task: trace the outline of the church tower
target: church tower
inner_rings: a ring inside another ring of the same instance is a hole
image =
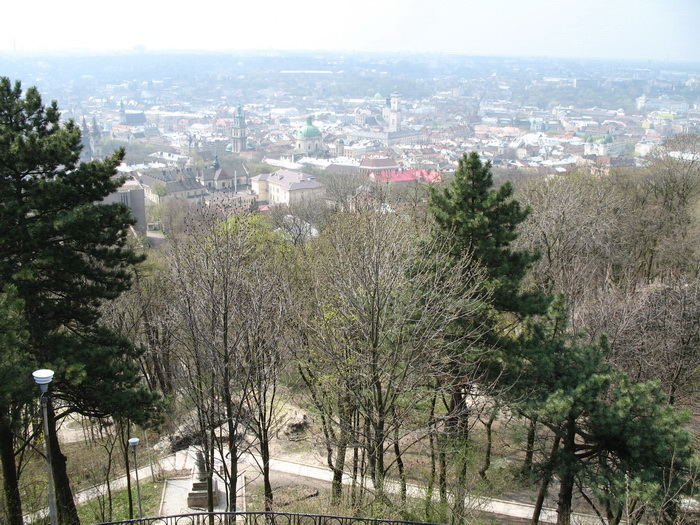
[[[92,131],[90,137],[90,144],[92,151],[94,157],[98,158],[102,158],[103,155],[102,150],[102,135],[97,121],[94,115],[92,121]]]
[[[390,97],[389,117],[388,128],[388,132],[396,132],[400,130],[400,95],[397,93],[392,93]]]
[[[239,105],[234,116],[234,124],[232,130],[232,151],[235,153],[240,153],[246,150],[247,143],[245,118],[242,106]]]
[[[343,157],[345,154],[344,146],[345,148],[344,140],[339,138],[336,142],[336,156],[339,157]]]
[[[93,153],[91,145],[91,137],[90,132],[85,118],[83,115],[82,121],[81,140],[82,150],[80,156],[82,161],[89,161],[93,159]]]

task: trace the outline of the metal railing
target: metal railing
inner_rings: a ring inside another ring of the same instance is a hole
[[[154,517],[147,517],[120,521],[106,522],[98,525],[232,525],[236,524],[241,525],[439,525],[432,523],[398,520],[340,516],[331,515],[273,512],[201,512],[195,513]]]

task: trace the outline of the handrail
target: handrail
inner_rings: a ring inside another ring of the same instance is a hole
[[[313,514],[276,512],[199,512],[185,514],[139,518],[102,523],[98,525],[232,525],[236,523],[247,525],[352,525],[365,523],[376,525],[440,525],[435,523],[390,519]]]

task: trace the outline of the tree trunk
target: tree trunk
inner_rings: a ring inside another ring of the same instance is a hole
[[[562,453],[563,455],[558,474],[560,481],[560,486],[557,505],[557,525],[570,525],[571,521],[572,503],[572,497],[574,488],[576,468],[575,445],[575,420],[570,416],[567,422],[566,434],[564,441]]]
[[[490,483],[486,475],[491,463],[491,457],[493,437],[492,436],[492,427],[498,412],[498,408],[494,408],[490,416],[488,421],[484,424],[486,429],[487,441],[483,464],[479,472],[480,477],[490,485]]]
[[[273,510],[273,493],[270,480],[270,462],[269,441],[267,438],[267,434],[266,429],[262,428],[261,431],[260,448],[262,463],[262,468],[264,487],[265,511],[269,512]]]
[[[433,494],[436,477],[436,451],[435,422],[434,417],[437,395],[433,394],[431,401],[431,406],[428,421],[429,437],[430,459],[430,473],[427,487],[425,505],[425,519],[430,521]]]
[[[377,482],[376,475],[377,470],[376,465],[376,457],[373,450],[374,443],[372,437],[372,431],[370,422],[367,416],[365,417],[364,434],[366,457],[370,475],[373,483],[376,487]]]
[[[621,521],[623,514],[623,509],[621,509],[613,516],[608,518],[608,521],[609,525],[618,525]]]
[[[372,450],[374,458],[374,464],[375,474],[374,478],[375,482],[375,490],[378,498],[383,500],[384,496],[385,466],[384,461],[385,427],[385,422],[384,415],[380,413],[374,426],[373,431],[373,437]]]
[[[454,493],[454,506],[453,517],[450,523],[464,523],[465,513],[466,486],[466,482],[468,469],[468,463],[469,443],[466,438],[462,443],[462,445],[458,461],[459,466],[457,476],[457,481]]]
[[[560,439],[558,435],[554,440],[550,455],[545,465],[541,484],[540,486],[535,504],[531,521],[531,525],[536,525],[539,523],[539,519],[552,475],[557,452],[559,447]]]
[[[48,438],[50,446],[50,450],[56,494],[57,512],[60,525],[80,525],[80,522],[74,501],[66,466],[67,457],[61,452],[56,430],[56,422],[55,413],[50,398],[47,404],[49,434]]]
[[[129,426],[127,423],[126,433],[123,425],[119,422],[120,442],[124,461],[126,476],[129,519],[133,519],[133,501],[131,484],[129,451],[128,438]]]
[[[351,496],[351,500],[352,508],[356,508],[358,502],[357,485],[358,477],[360,466],[360,452],[359,448],[360,440],[360,415],[358,410],[354,409],[352,417],[352,427],[353,455],[352,477]]]
[[[571,521],[572,503],[572,497],[574,485],[574,474],[572,470],[568,468],[566,468],[560,477],[560,487],[557,506],[557,525],[570,525]]]
[[[532,468],[534,452],[534,446],[536,434],[537,420],[536,418],[531,418],[529,424],[526,445],[526,453],[522,468],[522,476],[525,478],[529,478],[532,473]]]
[[[0,417],[0,461],[2,462],[3,482],[3,487],[7,511],[7,525],[23,525],[23,520],[21,502],[15,458],[13,446],[14,439],[9,420],[9,409],[3,408]]]
[[[394,421],[394,441],[393,446],[399,474],[400,484],[400,490],[401,502],[405,504],[407,495],[407,487],[405,471],[400,448],[399,437],[398,421]]]
[[[335,461],[331,466],[333,473],[331,497],[331,505],[339,505],[342,495],[342,481],[346,458],[348,444],[350,439],[350,429],[353,423],[353,412],[349,407],[350,400],[347,391],[345,395],[340,401],[338,409],[340,430],[335,455]]]
[[[454,425],[451,434],[451,442],[460,447],[458,455],[458,461],[457,484],[454,491],[455,495],[454,514],[452,521],[463,522],[465,515],[466,481],[467,477],[470,445],[469,440],[469,415],[464,388],[457,387],[452,394],[452,410],[454,414]]]
[[[333,506],[340,504],[342,493],[342,485],[343,471],[345,463],[347,445],[343,443],[342,438],[336,449],[336,460],[334,464],[333,471],[331,502]]]
[[[207,477],[208,503],[209,521],[210,525],[214,525],[214,518],[213,514],[214,510],[214,504],[215,494],[214,485],[215,463],[215,452],[216,448],[214,423],[209,424],[211,426],[209,434],[210,440],[210,445],[207,460]]]
[[[102,447],[105,451],[107,463],[103,471],[106,489],[106,494],[101,496],[102,504],[101,522],[108,522],[113,520],[113,499],[111,487],[111,480],[114,461],[114,450],[119,437],[117,433],[116,429],[112,428],[114,434],[101,425],[96,434],[93,426],[89,427],[93,440],[98,439],[103,440]]]
[[[230,475],[231,479],[230,483],[229,506],[229,512],[237,512],[237,489],[238,467],[237,462],[238,448],[235,435],[229,438],[230,471]]]
[[[438,457],[438,462],[439,468],[438,479],[440,498],[440,503],[444,506],[447,502],[447,482],[446,480],[447,476],[446,469],[447,471],[446,462],[446,452],[444,448],[446,440],[442,439],[442,446],[440,446]]]
[[[107,501],[107,514],[106,521],[113,521],[113,496],[111,486],[112,457],[111,452],[108,459],[107,474],[106,479]]]
[[[235,414],[231,396],[230,381],[228,366],[228,360],[226,359],[224,368],[223,393],[226,411],[227,420],[228,442],[228,451],[230,463],[229,473],[230,477],[228,495],[229,495],[228,508],[228,512],[236,512],[237,508],[237,478],[238,474],[237,461],[238,448],[236,442],[236,438],[237,422],[240,415],[237,409]]]
[[[368,468],[367,463],[368,463],[367,456],[367,448],[366,444],[361,448],[360,455],[360,478],[359,495],[357,501],[358,505],[362,503],[364,498],[367,469]]]
[[[359,463],[359,449],[356,444],[353,448],[352,473],[351,496],[351,504],[353,509],[357,504],[357,483]]]
[[[346,424],[349,422],[341,420],[341,427],[340,434],[335,453],[335,460],[331,465],[333,474],[331,492],[331,504],[335,506],[339,504],[342,496],[342,481],[346,458],[347,446],[349,438]]]
[[[541,481],[533,511],[533,515],[531,521],[531,525],[538,525],[540,516],[542,509],[547,493],[549,484],[551,480],[551,475],[549,476],[545,476]]]

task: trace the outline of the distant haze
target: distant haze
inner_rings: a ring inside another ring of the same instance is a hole
[[[152,50],[304,50],[402,52],[442,52],[475,55],[532,56],[700,61],[700,0],[323,0],[276,1],[264,0],[199,0],[192,2],[165,2],[153,0],[121,0],[117,2],[87,0],[35,0],[31,2],[6,2],[0,23],[0,53],[71,52],[90,53],[140,49]]]

